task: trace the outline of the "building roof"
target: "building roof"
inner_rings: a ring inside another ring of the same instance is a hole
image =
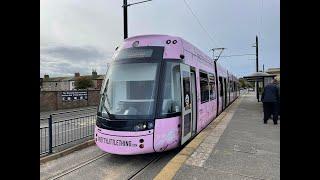
[[[105,76],[106,75],[98,75],[97,79],[96,77],[95,79],[103,80]]]
[[[97,76],[93,78],[92,75],[86,75],[84,76],[80,76],[83,77],[92,78],[94,80],[103,80],[105,75],[97,75]],[[74,76],[73,80],[77,79],[75,77]]]
[[[76,79],[77,78],[73,76],[71,77],[59,77],[47,78],[43,78],[43,82],[55,82],[70,81],[75,81]],[[102,80],[104,79],[104,75],[97,75],[97,77],[91,79],[95,80]],[[90,77],[90,78],[93,76],[91,75],[86,75],[84,76],[79,76],[82,77]]]
[[[65,77],[54,77],[52,78],[45,78],[44,77],[43,82],[58,82],[63,81],[64,78],[67,78]]]
[[[268,68],[267,72],[266,70],[267,73],[280,72],[280,68]]]

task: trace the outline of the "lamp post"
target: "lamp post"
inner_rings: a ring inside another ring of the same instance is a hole
[[[251,46],[256,48],[256,72],[260,71],[259,70],[258,55],[258,36],[256,36],[256,42],[254,46]],[[259,83],[257,80],[256,85],[256,93],[258,101],[259,103]]]
[[[123,7],[122,5],[123,9],[124,23],[124,38],[125,40],[128,36],[128,27],[127,12],[127,7],[133,5],[142,3],[150,1],[153,1],[151,0],[147,0],[134,3],[129,4],[128,5],[127,0],[123,0]]]
[[[124,23],[124,38],[125,40],[128,36],[128,30],[127,23],[128,25],[127,20],[127,0],[123,0],[123,9]]]

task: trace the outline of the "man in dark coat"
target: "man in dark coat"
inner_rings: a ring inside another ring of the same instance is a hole
[[[266,85],[262,94],[261,100],[263,103],[264,119],[264,123],[267,124],[267,122],[271,115],[272,113],[274,125],[275,124],[276,126],[278,119],[278,103],[280,99],[279,93],[279,89],[276,84],[276,80],[274,79],[271,84]]]

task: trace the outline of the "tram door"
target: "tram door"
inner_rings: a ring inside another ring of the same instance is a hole
[[[227,106],[227,95],[228,97],[227,90],[227,85],[226,78],[223,78],[224,93],[225,97],[224,95],[224,100],[225,104],[224,102],[224,108],[223,108],[224,110]]]
[[[182,107],[182,113],[181,138],[181,145],[185,143],[187,140],[191,138],[192,130],[193,119],[193,115],[192,108],[193,108],[192,97],[191,80],[190,66],[184,64],[180,64],[181,81]]]
[[[228,82],[228,91],[229,95],[228,100],[228,104],[230,104],[231,100],[231,92],[232,84],[230,79]]]
[[[196,81],[195,70],[191,70],[191,100],[192,106],[191,104],[192,114],[192,132],[191,136],[194,136],[196,133],[196,129],[197,113],[197,104],[196,104],[197,102],[196,97],[197,99],[196,90]]]
[[[221,98],[222,103],[221,101],[222,105],[221,103],[222,107],[221,105],[222,109],[223,111],[225,104],[224,106],[225,102],[225,98],[224,89],[222,78],[223,77],[219,77],[219,81],[220,91],[219,95]]]

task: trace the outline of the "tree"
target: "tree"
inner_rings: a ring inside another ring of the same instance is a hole
[[[241,88],[245,88],[246,86],[245,80],[242,78],[239,79],[240,86]]]
[[[243,88],[253,87],[255,85],[251,82],[246,81],[244,78],[243,78],[239,78],[240,87]]]
[[[75,87],[77,90],[81,89],[85,89],[89,88],[93,86],[93,82],[91,78],[89,77],[78,77],[75,81]]]
[[[255,86],[254,82],[248,82],[248,85],[247,86],[251,88],[253,88]]]

